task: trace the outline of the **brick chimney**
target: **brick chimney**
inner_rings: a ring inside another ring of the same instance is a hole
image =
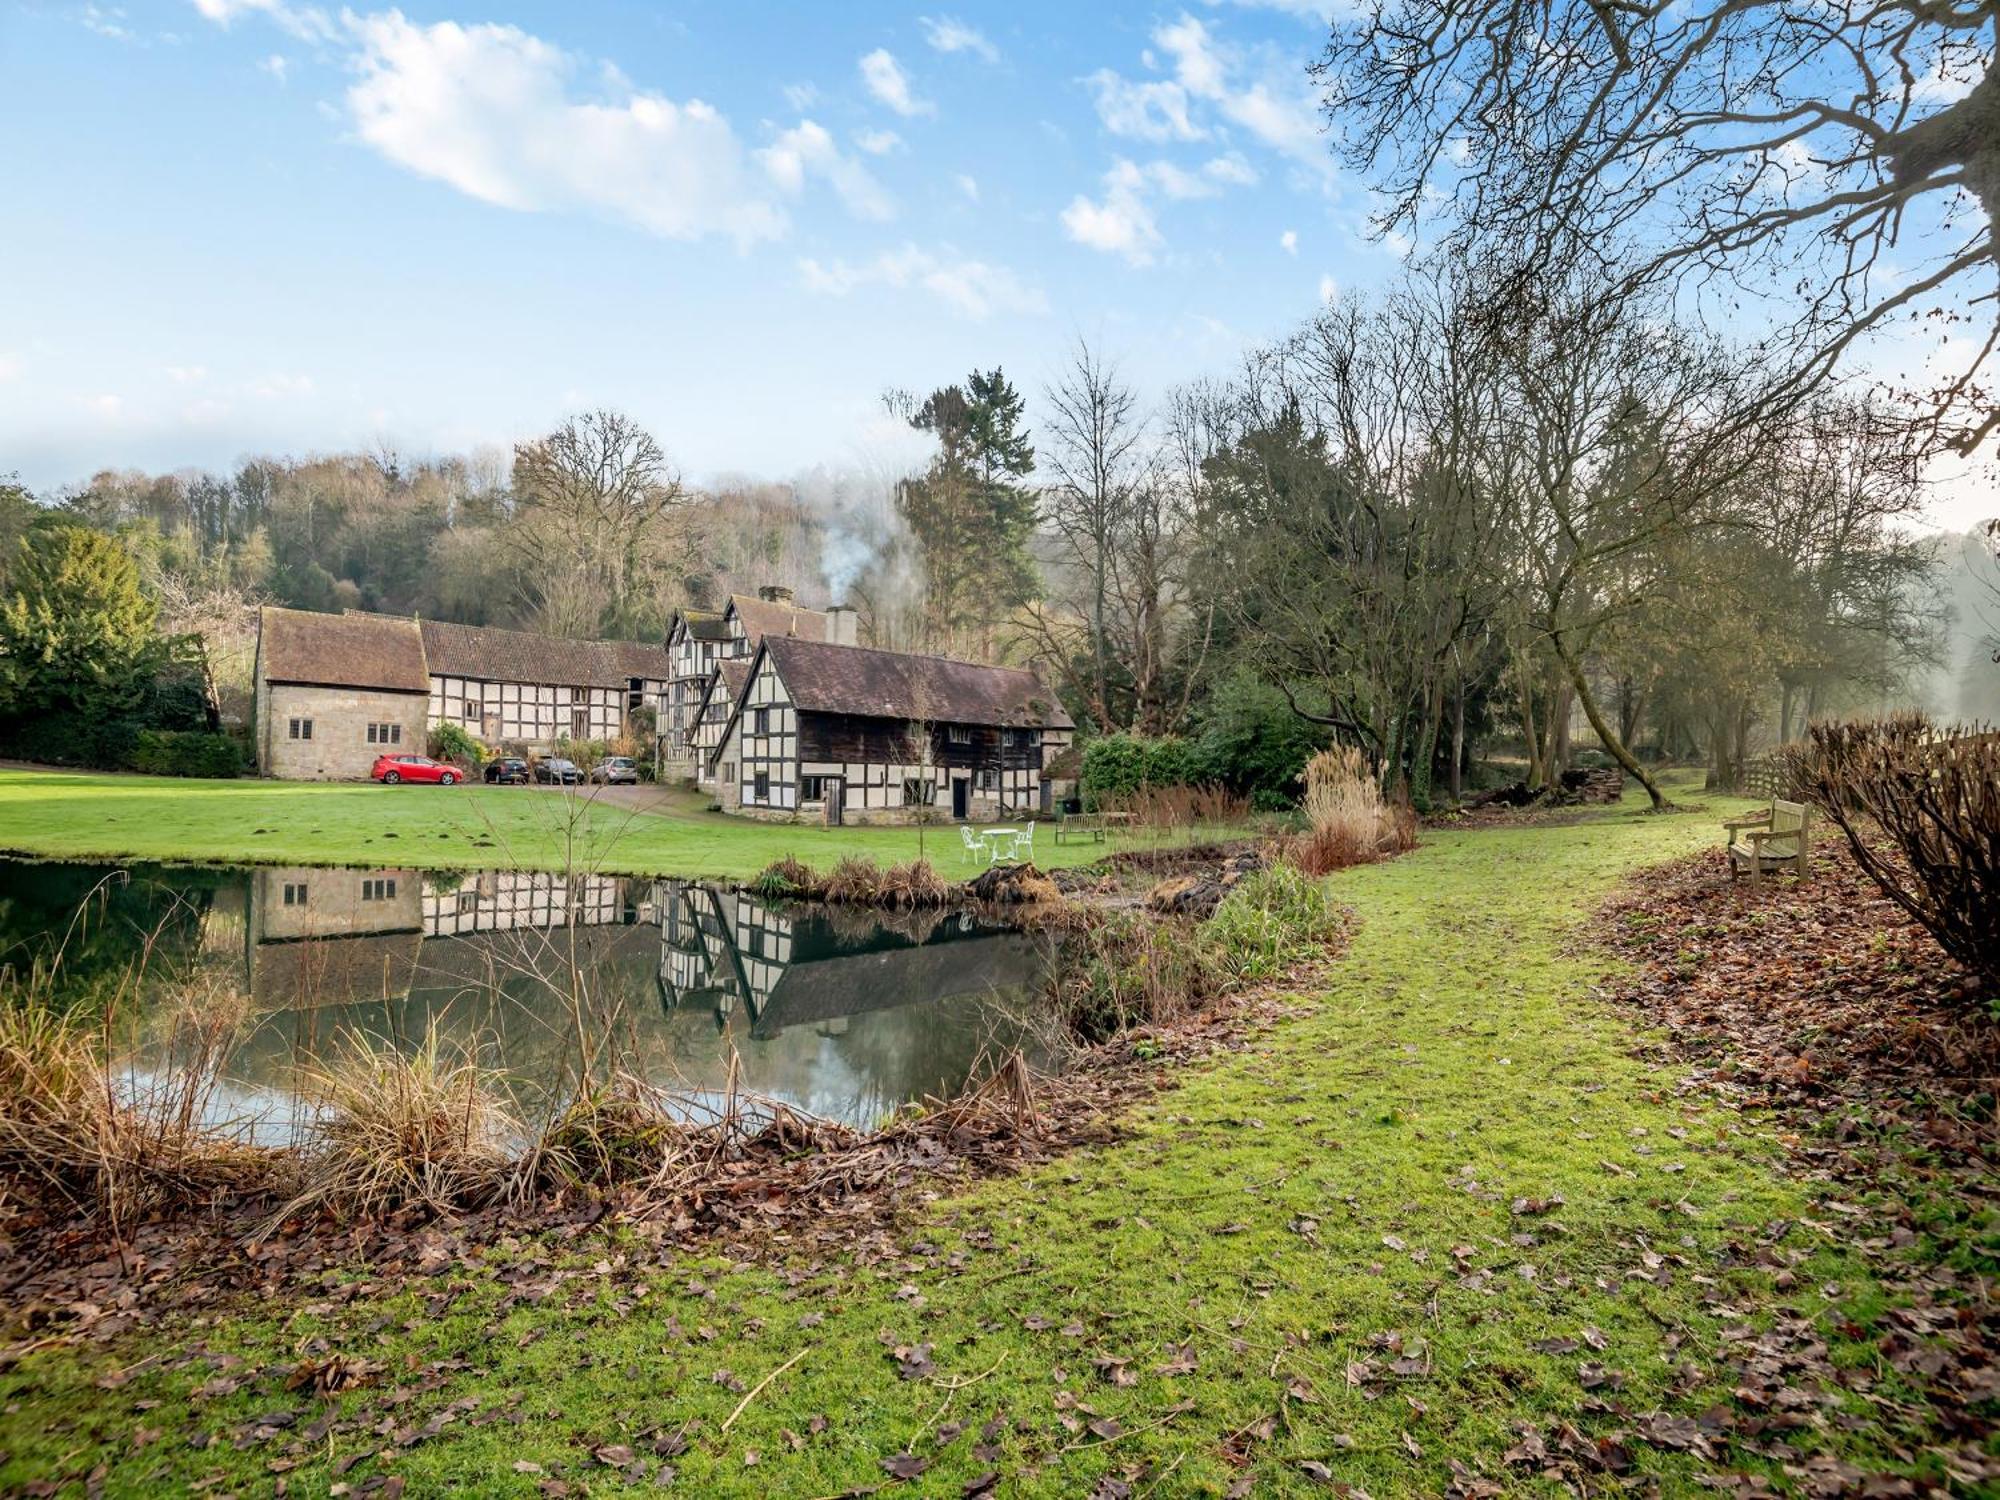
[[[850,646],[858,645],[858,612],[848,605],[830,605],[826,611],[828,618],[827,640],[833,643]]]

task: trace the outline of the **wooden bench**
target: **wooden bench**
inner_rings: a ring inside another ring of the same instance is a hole
[[[1724,827],[1730,832],[1727,850],[1732,882],[1740,872],[1747,872],[1752,882],[1757,883],[1764,871],[1791,867],[1800,878],[1807,874],[1810,836],[1810,808],[1805,804],[1774,797],[1767,812],[1725,821]]]
[[[1073,839],[1087,838],[1094,842],[1104,842],[1106,835],[1106,824],[1103,814],[1073,814],[1065,813],[1059,817],[1055,833],[1055,842],[1060,844]]]

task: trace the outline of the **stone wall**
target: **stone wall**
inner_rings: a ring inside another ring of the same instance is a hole
[[[427,741],[427,695],[364,689],[259,683],[257,740],[261,773],[272,778],[313,780],[366,780],[376,757],[383,753],[423,754]],[[369,724],[400,725],[400,742],[385,744],[368,740]],[[292,738],[289,725],[294,718],[312,721],[311,739]]]

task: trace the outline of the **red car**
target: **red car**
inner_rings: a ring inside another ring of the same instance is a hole
[[[371,772],[372,779],[387,784],[406,782],[451,785],[460,780],[456,767],[416,755],[384,755],[377,757]]]

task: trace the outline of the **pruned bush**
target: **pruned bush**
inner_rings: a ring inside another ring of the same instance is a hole
[[[147,730],[137,733],[129,762],[131,770],[154,775],[217,779],[235,778],[243,773],[245,758],[241,743],[224,734],[198,731]]]
[[[1789,749],[1789,768],[1797,785],[1844,833],[1859,865],[1885,893],[1931,933],[1945,952],[1992,986],[2000,989],[2000,733],[1983,726],[1935,726],[1924,714],[1904,713],[1873,721],[1827,722],[1812,724],[1807,740]],[[1887,851],[1873,834],[1886,837]]]

